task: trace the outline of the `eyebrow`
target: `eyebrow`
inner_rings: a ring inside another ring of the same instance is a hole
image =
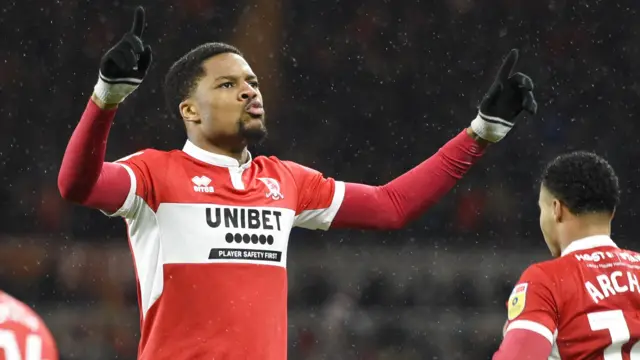
[[[224,75],[216,78],[215,81],[216,82],[220,80],[230,80],[234,81],[238,79],[239,77],[240,76],[230,75]],[[257,79],[257,76],[252,74],[251,74],[244,77],[245,80],[252,80]]]

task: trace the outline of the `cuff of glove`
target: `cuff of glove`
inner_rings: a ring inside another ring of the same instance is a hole
[[[470,126],[474,133],[484,140],[495,143],[504,138],[514,125],[513,123],[500,118],[486,115],[479,112],[476,118],[472,121]]]
[[[134,78],[114,79],[107,78],[100,73],[98,81],[94,88],[94,95],[105,104],[119,104],[139,86],[142,80]]]

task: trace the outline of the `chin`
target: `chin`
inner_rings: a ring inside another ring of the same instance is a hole
[[[244,139],[248,145],[256,145],[261,143],[266,138],[268,134],[266,128],[262,122],[256,122],[256,124],[252,126],[244,126],[241,130],[241,134]]]
[[[245,122],[245,126],[250,127],[264,127],[265,122],[263,117],[258,117],[260,118],[250,118],[246,121]]]

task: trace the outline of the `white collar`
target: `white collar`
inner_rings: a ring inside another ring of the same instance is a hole
[[[613,247],[618,247],[615,243],[609,236],[605,235],[595,235],[584,238],[576,240],[572,242],[562,251],[561,256],[564,256],[572,252],[589,249],[593,248],[606,246]]]
[[[251,165],[252,159],[251,153],[247,151],[248,155],[248,159],[246,163],[241,164],[235,159],[231,157],[210,152],[205,150],[198,147],[188,140],[187,140],[182,150],[186,154],[196,159],[212,165],[223,167],[247,169]]]

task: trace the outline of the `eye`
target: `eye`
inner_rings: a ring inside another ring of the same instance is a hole
[[[248,82],[253,88],[257,88],[255,89],[259,88],[259,82],[257,81],[250,81]]]
[[[226,82],[221,84],[217,87],[222,88],[231,88],[235,85],[231,82]]]

